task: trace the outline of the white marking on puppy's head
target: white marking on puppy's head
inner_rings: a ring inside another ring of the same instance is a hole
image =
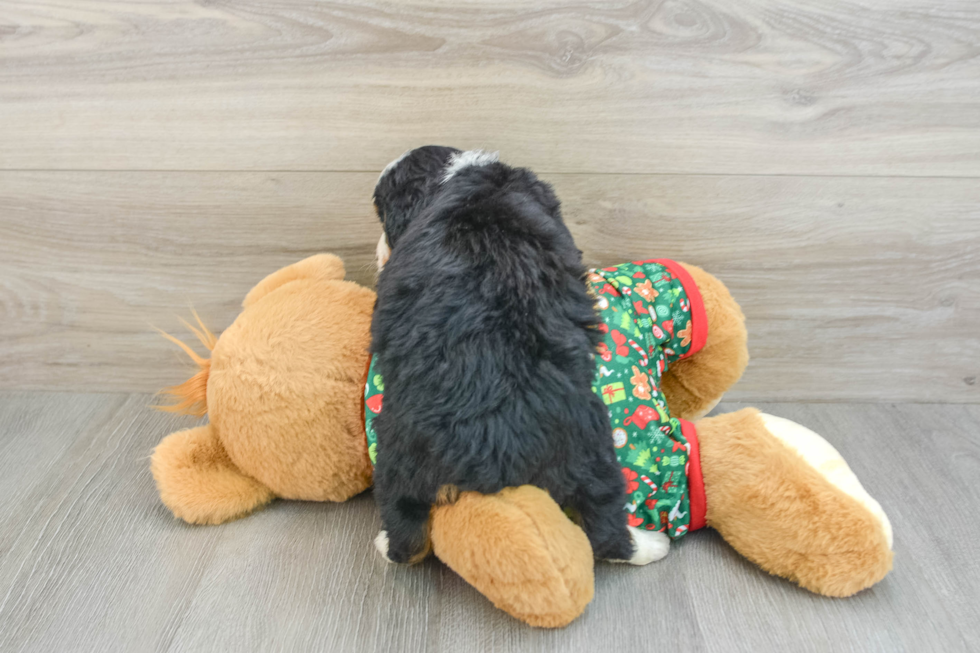
[[[486,152],[482,150],[470,150],[468,151],[460,152],[453,155],[444,171],[442,183],[446,183],[456,174],[466,167],[475,166],[485,166],[498,161],[499,157],[499,152]]]
[[[415,151],[412,149],[407,150],[401,155],[387,164],[380,174],[378,180],[379,181],[391,170],[396,166],[413,151]]]
[[[382,271],[390,256],[391,251],[387,241],[386,234],[382,233],[376,248],[377,268],[378,274]]]

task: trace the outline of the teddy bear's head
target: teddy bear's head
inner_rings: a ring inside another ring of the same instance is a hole
[[[226,494],[256,493],[255,497],[237,502],[248,506],[259,501],[254,486],[280,498],[321,501],[342,501],[370,487],[373,471],[368,457],[362,413],[364,378],[369,360],[370,325],[375,295],[371,290],[343,280],[344,269],[339,257],[319,254],[274,273],[258,284],[247,296],[241,313],[213,344],[211,359],[198,359],[202,372],[170,393],[182,399],[180,412],[194,412],[187,406],[206,408],[210,424],[193,449],[189,437],[164,440],[154,457],[155,472],[162,491],[179,472],[169,468],[180,466],[180,488],[208,487],[215,504],[230,501]],[[222,522],[215,515],[236,514],[240,511],[201,509],[202,518],[188,521]],[[208,504],[208,497],[186,497],[190,505]],[[200,477],[200,484],[186,482],[187,473]],[[230,483],[217,484],[219,470]],[[215,493],[213,488],[227,486],[228,491]],[[244,485],[241,476],[258,483]]]

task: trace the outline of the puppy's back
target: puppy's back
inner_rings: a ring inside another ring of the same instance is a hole
[[[571,456],[576,437],[601,429],[602,409],[590,389],[594,370],[590,356],[598,339],[598,322],[584,284],[580,255],[561,219],[558,202],[550,188],[528,171],[497,164],[466,169],[449,180],[433,203],[406,231],[379,279],[377,308],[372,326],[373,346],[386,387],[383,417],[397,432],[398,447],[433,456],[444,480],[484,491],[529,481],[562,449]]]

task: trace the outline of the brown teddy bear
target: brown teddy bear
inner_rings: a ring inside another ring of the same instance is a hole
[[[344,279],[344,265],[338,257],[321,253],[268,275],[246,295],[241,315],[217,339],[204,327],[193,329],[212,355],[206,360],[172,337],[201,367],[187,382],[167,390],[178,402],[164,409],[209,417],[209,424],[168,435],[156,448],[150,465],[163,502],[178,517],[195,524],[218,524],[247,515],[276,498],[341,502],[369,488],[373,478],[365,425],[370,335],[374,292]],[[705,525],[716,529],[737,551],[766,570],[827,596],[848,596],[881,580],[892,567],[891,528],[879,505],[865,491],[839,454],[821,437],[798,424],[749,409],[701,419],[740,376],[748,360],[743,314],[722,283],[697,267],[670,262],[675,276],[696,287],[697,306],[678,305],[684,310],[699,311],[701,327],[691,321],[681,339],[701,339],[689,354],[658,369],[659,386],[648,377],[654,368],[631,368],[633,395],[641,400],[659,388],[674,418],[685,418],[684,435],[697,446],[673,452],[689,472],[690,496],[685,508],[659,512],[672,536],[684,534],[670,520],[688,514],[682,531]],[[593,559],[587,537],[540,488],[523,486],[487,496],[465,491],[433,508],[430,521],[432,547],[436,556],[506,612],[534,626],[563,627],[579,616],[593,596]],[[668,416],[664,407],[643,405],[627,418],[642,430]],[[596,358],[598,380],[606,358],[617,354],[601,349]],[[636,294],[651,300],[651,288],[637,283]],[[651,328],[672,330],[674,319],[666,319]],[[631,338],[613,348],[636,346]]]

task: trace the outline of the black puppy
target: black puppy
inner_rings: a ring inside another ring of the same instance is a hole
[[[586,272],[551,187],[528,170],[509,167],[490,154],[430,146],[411,151],[384,169],[373,196],[385,233],[379,246],[378,298],[372,324],[372,352],[385,383],[384,407],[374,422],[378,440],[375,494],[384,527],[376,542],[381,552],[394,562],[410,562],[427,552],[429,512],[435,502],[449,500],[459,491],[496,492],[506,487],[530,484],[546,489],[557,502],[576,511],[596,557],[646,563],[651,552],[637,551],[626,525],[624,480],[613,448],[607,409],[593,391],[593,353],[600,339],[599,320],[584,280]]]

